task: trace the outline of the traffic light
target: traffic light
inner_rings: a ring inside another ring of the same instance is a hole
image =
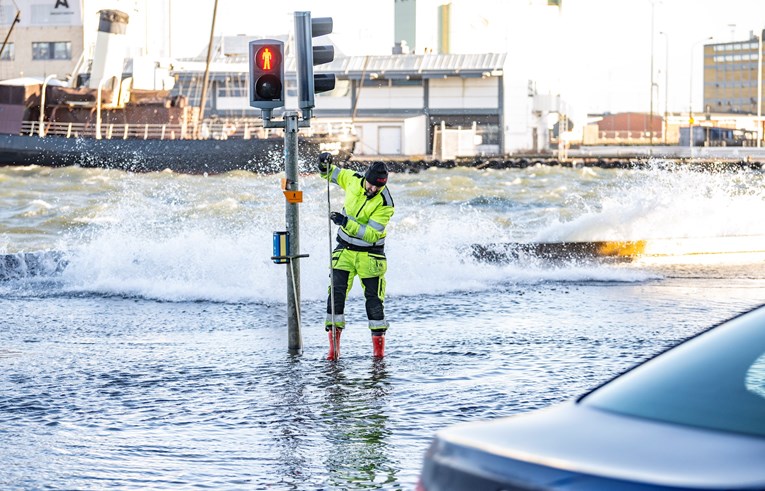
[[[310,119],[314,105],[314,94],[329,91],[335,89],[335,74],[322,74],[314,75],[313,66],[332,62],[334,58],[334,47],[330,45],[314,46],[311,38],[331,34],[333,27],[333,22],[331,17],[311,19],[311,12],[295,12],[294,16],[295,28],[296,58],[296,65],[298,88],[298,104],[303,113],[303,119]]]
[[[270,119],[270,113],[272,109],[284,106],[284,43],[281,41],[268,39],[250,41],[249,46],[250,100],[250,106],[264,110],[269,116],[265,119]]]

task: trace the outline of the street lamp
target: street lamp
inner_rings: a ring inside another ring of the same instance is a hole
[[[651,51],[650,64],[650,105],[649,128],[649,133],[650,135],[649,140],[652,152],[653,142],[653,125],[654,103],[654,89],[655,85],[654,78],[654,10],[655,4],[653,0],[651,3],[651,38],[650,47]]]
[[[664,36],[665,40],[665,68],[664,72],[665,76],[665,84],[664,88],[665,94],[664,103],[664,120],[663,129],[664,145],[666,146],[668,142],[667,140],[668,126],[668,100],[669,96],[668,85],[668,65],[669,67],[668,58],[668,34],[665,32],[660,32],[659,34]]]
[[[762,131],[761,109],[762,105],[762,61],[763,39],[763,34],[765,34],[765,30],[762,30],[758,38],[758,80],[757,84],[758,88],[757,93],[757,148],[761,147],[762,139],[763,138]]]
[[[693,54],[695,47],[699,44],[713,39],[713,37],[711,36],[693,43],[691,50],[690,65],[690,84],[689,107],[689,146],[692,150],[693,146],[693,122],[694,124],[693,114]],[[693,156],[691,149],[691,157]]]
[[[44,80],[42,87],[40,106],[39,125],[38,133],[41,138],[45,136],[44,123],[45,106],[46,90],[49,81],[53,78],[58,76],[55,74],[49,74]]]

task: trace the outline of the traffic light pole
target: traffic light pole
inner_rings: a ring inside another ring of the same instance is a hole
[[[300,251],[299,214],[298,203],[286,202],[286,220],[287,230],[291,238],[289,256],[291,256],[289,267],[287,272],[288,349],[290,354],[300,354],[302,350],[302,341],[300,321],[300,264],[299,259]],[[297,111],[284,111],[284,123],[285,127],[284,140],[285,171],[286,179],[285,191],[298,191],[298,124],[299,120]]]
[[[302,193],[299,189],[298,182],[299,177],[298,166],[298,137],[299,127],[306,127],[306,122],[300,120],[298,111],[283,111],[283,121],[274,121],[266,117],[262,119],[265,128],[284,128],[284,148],[285,166],[284,193],[287,198],[286,209],[286,224],[289,248],[284,256],[275,256],[271,259],[286,259],[287,265],[287,308],[288,350],[289,354],[301,354],[303,347],[302,342],[300,308],[300,266],[299,259],[309,255],[300,253],[299,210],[298,205],[302,200]],[[292,195],[301,196],[296,199],[290,199]]]
[[[300,321],[300,277],[299,258],[308,256],[300,254],[299,218],[298,205],[302,200],[302,193],[298,188],[298,133],[300,127],[309,127],[314,105],[314,94],[332,90],[335,86],[335,74],[313,74],[313,65],[330,63],[334,58],[334,46],[313,46],[312,38],[332,33],[333,22],[331,18],[312,19],[310,12],[295,12],[295,41],[298,89],[298,106],[304,116],[301,120],[299,111],[289,110],[283,112],[283,121],[271,120],[273,109],[285,106],[285,84],[284,41],[272,39],[262,39],[249,41],[250,106],[260,109],[264,128],[284,128],[285,183],[283,191],[287,199],[286,210],[287,244],[285,252],[276,252],[276,232],[273,260],[288,264],[287,277],[288,349],[290,354],[302,354],[302,341]]]

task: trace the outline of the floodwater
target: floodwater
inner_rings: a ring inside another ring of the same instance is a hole
[[[0,168],[0,255],[59,250],[66,260],[64,271],[16,276],[0,283],[0,489],[414,489],[425,449],[436,431],[452,423],[511,415],[573,398],[642,360],[734,314],[765,302],[765,187],[759,172],[709,173],[662,169],[616,170],[543,167],[504,170],[436,169],[390,177],[397,212],[389,228],[386,314],[391,323],[384,360],[374,360],[359,284],[350,293],[341,360],[327,362],[323,312],[328,278],[327,186],[314,174],[301,175],[301,252],[311,256],[301,261],[303,354],[288,355],[286,323],[286,268],[272,263],[272,232],[284,229],[285,215],[279,176],[236,172],[215,176],[192,176],[169,173],[137,174],[95,169]],[[478,262],[467,253],[469,245],[501,242],[684,239],[741,239],[764,246],[718,253],[650,256],[630,262],[564,260],[551,263],[528,256],[497,265]],[[341,191],[332,188],[333,210],[341,207]]]

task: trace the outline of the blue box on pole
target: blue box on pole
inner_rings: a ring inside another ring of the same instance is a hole
[[[288,257],[290,250],[289,231],[277,231],[273,233],[273,261],[277,264],[283,264],[291,262]]]

